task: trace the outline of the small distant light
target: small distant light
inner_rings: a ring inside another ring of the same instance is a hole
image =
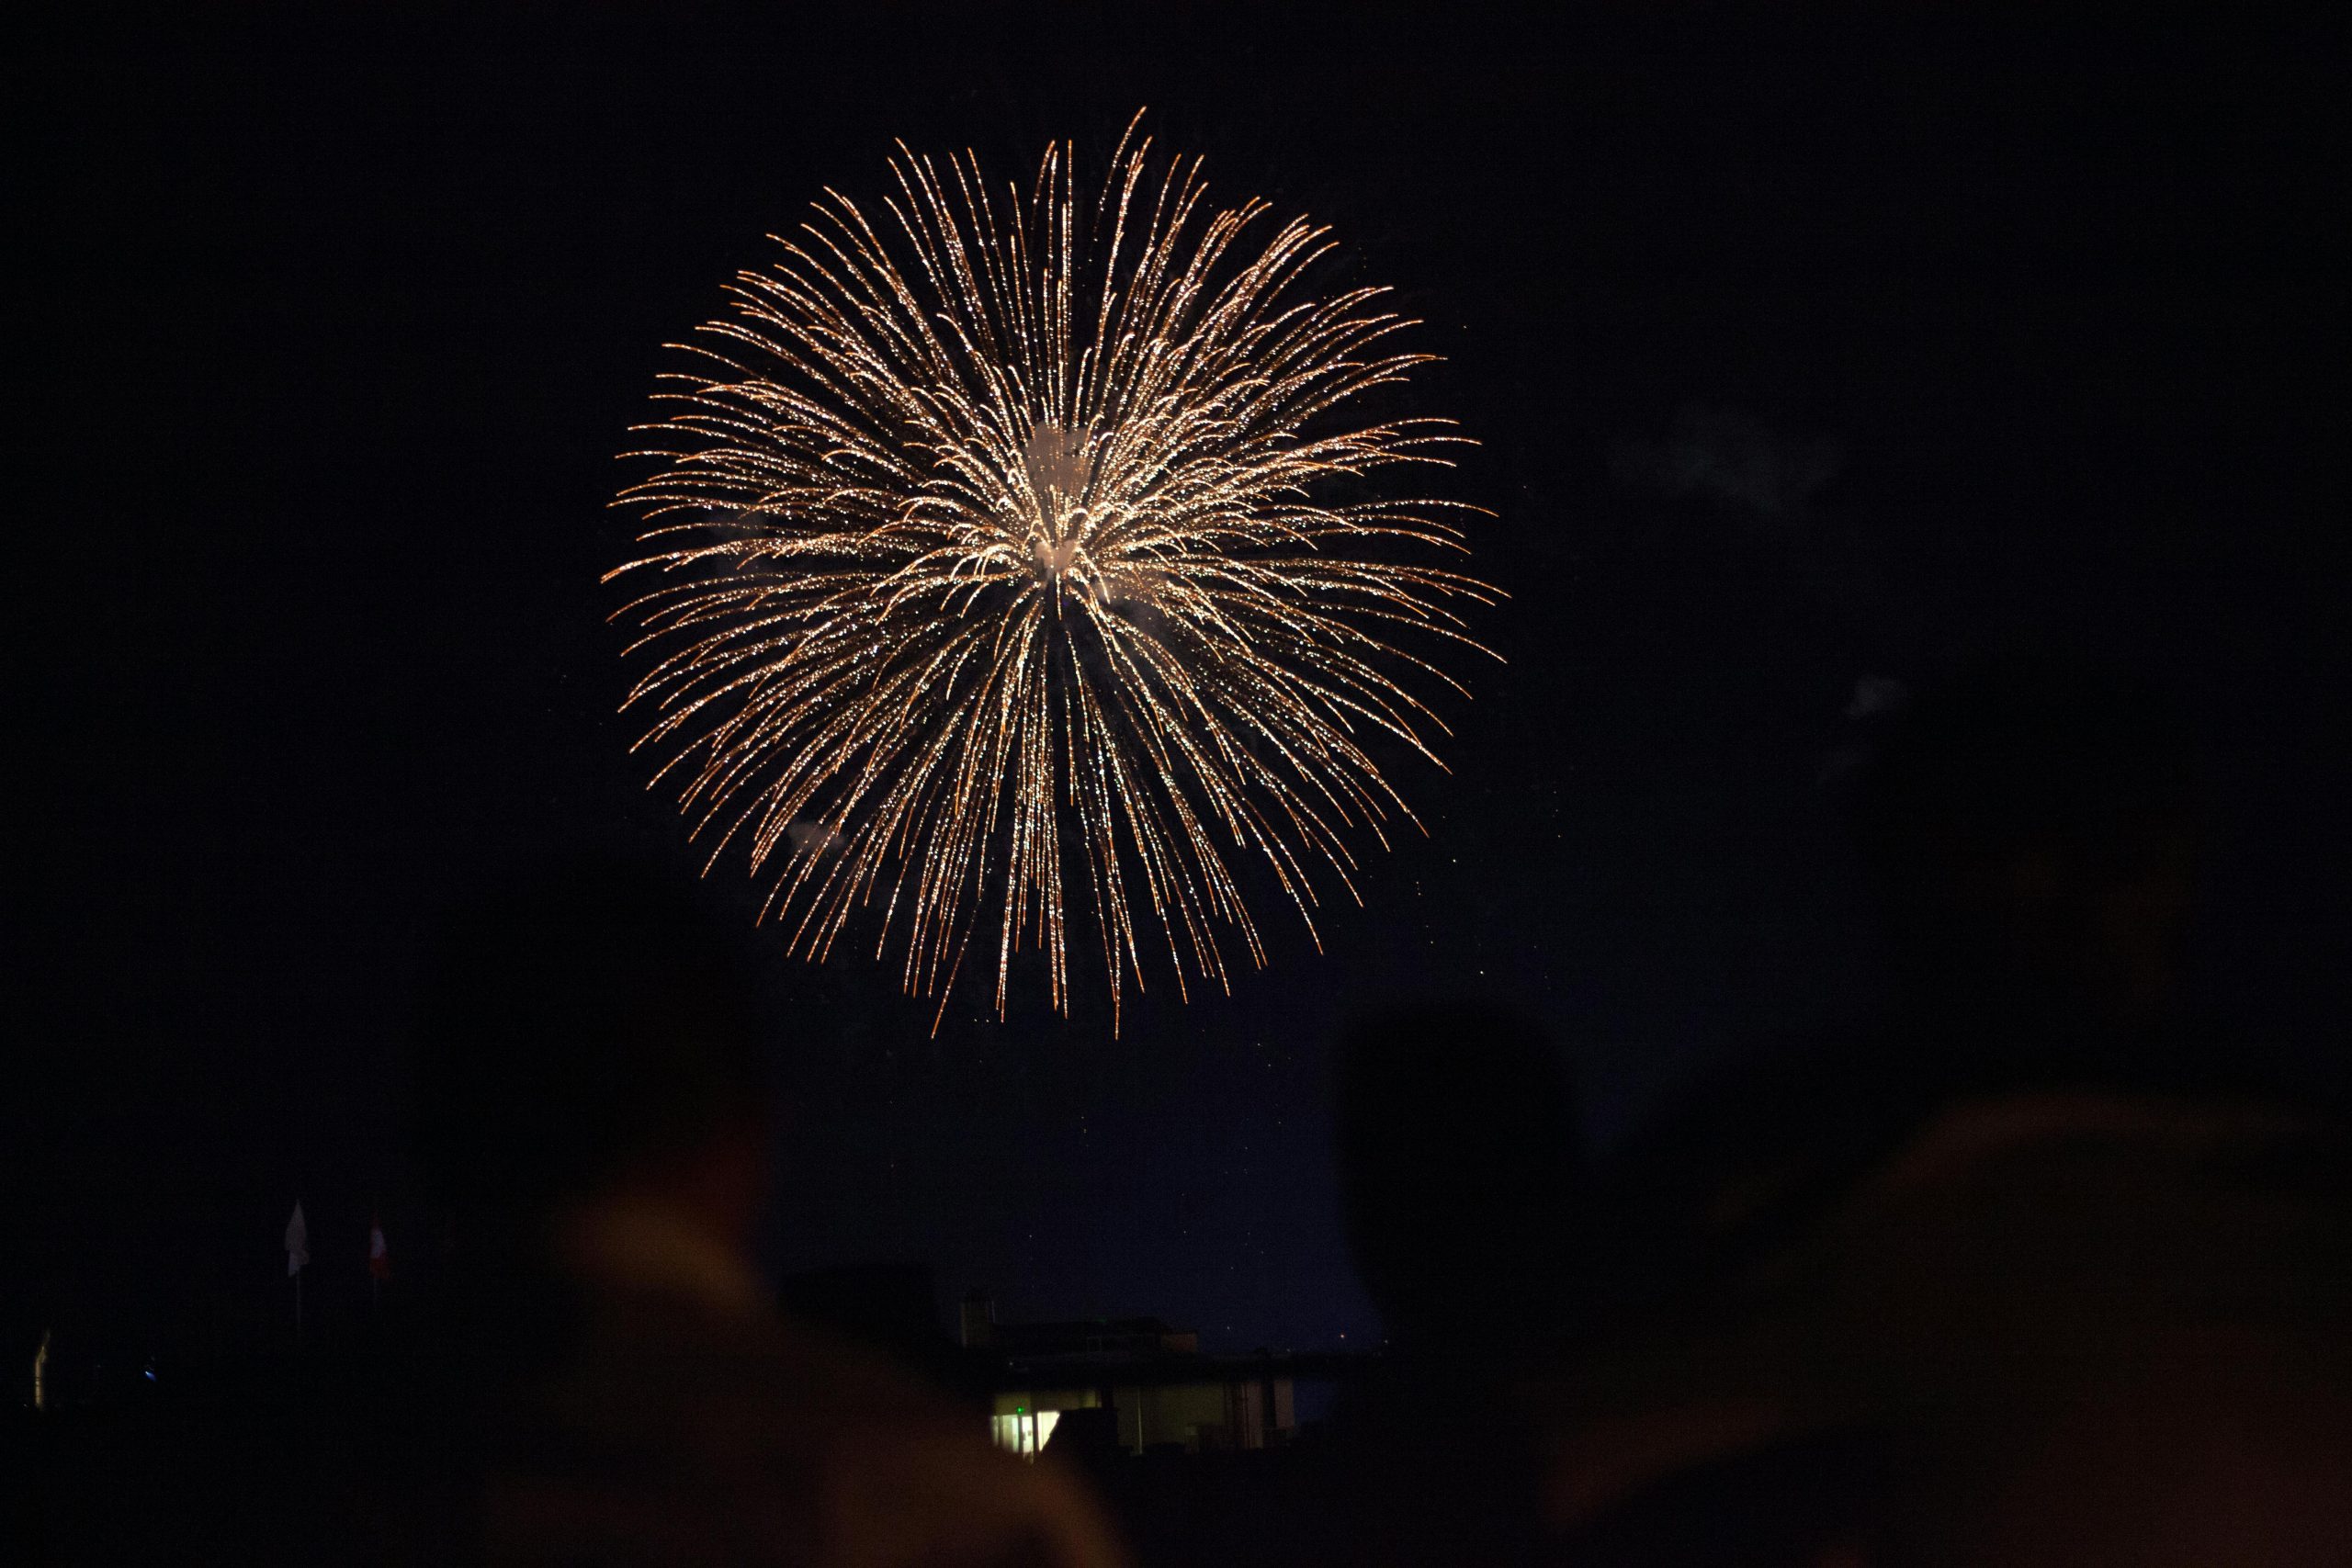
[[[153,1370],[148,1370],[143,1372],[143,1376],[149,1381],[155,1381],[156,1375]]]

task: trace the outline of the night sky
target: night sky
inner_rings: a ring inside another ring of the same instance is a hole
[[[1002,1026],[973,987],[940,1030],[864,956],[766,966],[789,1107],[768,1257],[780,1269],[903,1258],[935,1265],[943,1294],[987,1284],[1009,1317],[1157,1313],[1222,1348],[1362,1346],[1379,1335],[1339,1240],[1324,1094],[1334,1032],[1384,998],[1476,995],[1537,1017],[1562,1048],[1600,1144],[1697,1072],[1858,1006],[1871,983],[1854,874],[1821,780],[1863,678],[1913,680],[1967,650],[2030,642],[2157,673],[2199,716],[2220,809],[2199,995],[2249,1051],[2339,1079],[2347,923],[2343,787],[2323,755],[2347,688],[2344,59],[2327,28],[2005,28],[1939,14],[1876,23],[1483,22],[1460,6],[1366,10],[1337,27],[1193,7],[1062,6],[1036,24],[870,6],[839,27],[686,7],[623,19],[549,6],[437,21],[262,12],[162,24],[90,11],[19,58],[22,350],[12,571],[32,708],[13,746],[19,880],[9,1144],[25,1158],[12,1336],[40,1316],[155,1337],[283,1288],[279,1232],[298,1194],[309,1212],[322,1312],[361,1300],[368,1212],[380,1205],[397,1258],[414,1214],[396,1126],[400,1051],[421,932],[473,869],[534,848],[597,843],[695,869],[674,812],[643,789],[604,571],[628,549],[616,460],[667,354],[824,186],[878,196],[894,138],[1024,175],[1051,137],[1104,152],[1139,106],[1163,144],[1205,154],[1215,190],[1332,222],[1348,248],[1333,276],[1394,284],[1443,364],[1417,395],[1478,437],[1453,492],[1486,506],[1474,568],[1513,596],[1477,626],[1506,663],[1472,664],[1443,772],[1383,756],[1428,827],[1363,874],[1364,909],[1326,906],[1321,953],[1269,904],[1270,966],[1180,1007],[1161,968],[1116,1041],[1091,999],[1061,1021],[1033,984]],[[711,894],[748,919],[752,898],[730,860]]]

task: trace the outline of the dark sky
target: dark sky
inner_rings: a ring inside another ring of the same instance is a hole
[[[1703,12],[1522,26],[1446,6],[1355,9],[1337,26],[1193,7],[1058,6],[1038,23],[865,6],[845,24],[673,6],[626,18],[550,5],[435,20],[262,11],[159,23],[90,10],[21,57],[19,297],[30,310],[14,527],[31,715],[14,749],[20,860],[17,1128],[38,1310],[175,1330],[210,1300],[282,1282],[278,1229],[302,1194],[327,1294],[356,1301],[368,1208],[408,1218],[392,1109],[417,932],[471,869],[531,847],[595,842],[698,865],[631,759],[605,570],[628,547],[615,458],[674,341],[824,186],[877,194],[894,137],[1025,171],[1048,137],[1105,146],[1139,105],[1163,141],[1206,154],[1215,186],[1336,224],[1350,276],[1395,284],[1447,362],[1420,394],[1481,439],[1458,491],[1500,514],[1478,529],[1476,569],[1514,595],[1479,627],[1509,662],[1476,670],[1443,773],[1398,757],[1392,772],[1431,830],[1370,867],[1363,910],[1329,909],[1321,956],[1277,918],[1271,967],[1186,1008],[1157,987],[1114,1042],[1099,1016],[930,1019],[862,958],[767,976],[800,1095],[779,1159],[776,1263],[925,1258],[947,1290],[992,1285],[1011,1315],[1158,1312],[1227,1347],[1357,1345],[1378,1332],[1338,1241],[1323,1095],[1333,1032],[1385,997],[1474,993],[1537,1016],[1561,1045],[1602,1140],[1706,1065],[1849,1008],[1870,984],[1851,871],[1817,782],[1860,677],[1914,678],[1964,650],[2030,640],[2156,672],[2200,718],[2222,807],[2200,994],[2256,1049],[2323,1071],[2346,1003],[2343,791],[2322,754],[2346,693],[2346,175],[2341,55],[2325,28],[1996,26],[1927,6],[1876,23],[1730,24]]]

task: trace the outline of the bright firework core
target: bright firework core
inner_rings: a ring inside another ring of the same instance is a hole
[[[1382,498],[1368,480],[1388,469],[1445,468],[1449,422],[1353,416],[1356,400],[1430,358],[1388,346],[1412,322],[1374,308],[1381,288],[1315,294],[1305,279],[1334,243],[1303,218],[1272,226],[1263,202],[1212,209],[1197,160],[1159,166],[1131,125],[1101,186],[1081,196],[1069,147],[1049,148],[1028,186],[993,182],[971,157],[894,159],[897,190],[877,214],[829,195],[766,271],[739,274],[729,313],[701,329],[696,368],[671,375],[650,456],[663,467],[620,498],[645,509],[653,552],[618,570],[662,580],[623,610],[655,657],[628,700],[654,716],[646,737],[712,860],[741,844],[793,951],[821,958],[853,927],[901,955],[904,987],[946,1000],[975,944],[992,953],[1001,1016],[1015,953],[1039,948],[1055,1005],[1068,1007],[1070,936],[1101,951],[1112,1005],[1163,944],[1177,977],[1227,981],[1226,942],[1266,959],[1236,859],[1255,859],[1310,931],[1323,886],[1354,895],[1355,840],[1413,819],[1366,745],[1433,755],[1443,724],[1406,682],[1458,688],[1432,659],[1445,646],[1475,649],[1461,612],[1495,591],[1425,558],[1465,549],[1453,502]]]
[[[1057,590],[1072,570],[1091,576],[1083,554],[1089,521],[1083,505],[1093,466],[1085,433],[1067,430],[1050,422],[1036,423],[1022,450],[1023,472],[1030,494],[1030,548],[1039,582]]]

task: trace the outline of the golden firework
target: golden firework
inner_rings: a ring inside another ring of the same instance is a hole
[[[653,552],[619,568],[664,579],[623,609],[656,658],[627,699],[659,714],[639,746],[656,749],[714,863],[740,837],[796,952],[819,958],[869,909],[877,957],[901,947],[905,989],[945,998],[992,910],[999,1016],[1014,953],[1043,948],[1055,1007],[1068,1010],[1073,883],[1089,891],[1114,1010],[1154,929],[1176,969],[1228,984],[1221,928],[1265,962],[1232,857],[1260,856],[1308,927],[1326,873],[1355,896],[1348,835],[1413,818],[1363,743],[1380,733],[1435,761],[1424,736],[1444,728],[1399,677],[1456,683],[1406,644],[1426,637],[1472,649],[1459,608],[1497,595],[1468,575],[1390,557],[1466,548],[1444,501],[1374,499],[1363,478],[1398,464],[1443,465],[1452,422],[1417,417],[1353,424],[1345,407],[1434,357],[1389,346],[1410,321],[1375,308],[1383,288],[1313,294],[1304,280],[1334,243],[1302,217],[1264,232],[1268,203],[1212,209],[1197,159],[1171,161],[1152,179],[1151,143],[1131,124],[1098,197],[1080,198],[1069,145],[1049,148],[1028,191],[990,185],[970,153],[937,162],[901,146],[879,215],[829,189],[768,270],[738,275],[729,315],[702,327],[698,369],[668,377],[657,474],[618,498],[646,510]]]

